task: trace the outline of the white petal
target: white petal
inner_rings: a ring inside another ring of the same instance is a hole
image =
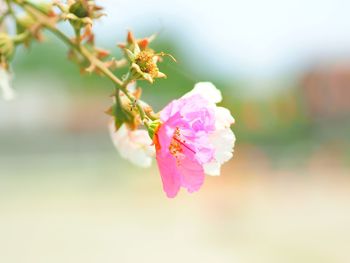
[[[222,129],[230,127],[235,121],[231,114],[229,110],[223,107],[216,107],[215,110],[216,124],[215,122],[216,128],[217,129]]]
[[[233,150],[235,142],[235,135],[229,127],[224,129],[220,129],[216,131],[210,135],[209,139],[215,149],[214,160],[208,164],[204,165],[204,170],[206,174],[211,175],[220,175],[220,169],[221,165],[231,159],[233,155]]]
[[[110,122],[109,128],[113,143],[120,154],[124,158],[128,160],[134,164],[143,167],[148,167],[151,165],[153,157],[155,153],[154,145],[152,147],[152,142],[146,130],[138,130],[132,131],[128,129],[126,125],[122,125],[116,132],[113,122]]]
[[[203,165],[203,166],[205,173],[206,174],[212,176],[219,176],[220,174],[221,166],[217,161],[213,161],[211,162]]]
[[[184,95],[183,97],[188,97],[199,94],[200,95],[207,100],[212,103],[218,103],[222,101],[222,96],[221,91],[214,86],[211,82],[200,82],[196,84],[195,84],[194,88],[189,92]]]
[[[208,107],[212,104],[215,108],[215,131],[209,135],[209,139],[210,143],[214,146],[215,150],[214,159],[210,162],[203,165],[205,173],[209,175],[220,175],[220,169],[222,164],[232,158],[233,154],[233,150],[235,142],[235,136],[230,127],[235,121],[231,114],[229,110],[223,107],[217,107],[216,104],[222,101],[222,95],[220,91],[213,84],[209,82],[201,82],[196,84],[194,88],[183,96],[184,98],[189,97],[195,95],[200,95],[208,101]]]
[[[9,72],[4,69],[0,67],[0,88],[2,91],[3,96],[4,100],[8,100],[6,101],[12,100],[14,99],[16,95],[14,91],[11,86],[11,76]]]

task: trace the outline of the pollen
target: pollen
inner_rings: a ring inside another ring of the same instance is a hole
[[[150,50],[142,50],[136,57],[135,62],[140,68],[142,72],[150,74],[151,76],[155,78],[158,75],[159,71],[159,70],[156,64],[154,52]]]
[[[176,128],[171,142],[169,148],[169,150],[172,155],[177,158],[183,151],[182,146],[182,141],[180,139],[181,136],[179,128]]]

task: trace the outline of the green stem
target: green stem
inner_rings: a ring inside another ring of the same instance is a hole
[[[143,108],[140,103],[135,97],[131,95],[127,88],[127,86],[130,82],[131,81],[128,77],[124,82],[122,87],[124,88],[123,92],[131,102],[133,106],[134,104],[139,112],[141,119],[142,120],[144,125],[148,128],[148,119],[149,119],[146,114]]]
[[[76,36],[76,45],[79,46],[80,46],[81,42],[80,44],[81,38],[81,29],[79,28],[74,27],[74,31]]]

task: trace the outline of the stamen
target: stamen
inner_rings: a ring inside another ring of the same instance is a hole
[[[181,140],[181,136],[179,128],[176,128],[171,142],[169,148],[170,153],[176,158],[178,158],[180,154],[184,153],[183,152],[183,148],[181,147],[184,147],[193,153],[195,153],[195,151],[188,146],[187,147],[186,142],[185,140]]]
[[[176,138],[172,138],[183,146],[190,151],[195,154],[196,152],[184,143],[187,141],[180,141],[180,140]]]

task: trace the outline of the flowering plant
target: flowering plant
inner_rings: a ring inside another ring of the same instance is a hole
[[[194,89],[179,99],[172,101],[160,113],[155,113],[150,105],[141,100],[141,88],[137,87],[138,82],[144,80],[152,83],[158,78],[167,78],[159,69],[158,64],[165,55],[176,61],[171,55],[154,51],[149,44],[155,39],[155,35],[147,38],[136,39],[132,32],[128,32],[126,42],[119,45],[123,52],[124,57],[118,60],[111,57],[109,52],[96,46],[93,28],[94,21],[104,16],[103,9],[92,0],[69,0],[64,3],[60,1],[37,3],[26,0],[0,0],[0,86],[4,99],[11,100],[16,96],[11,86],[12,77],[10,64],[17,46],[22,45],[28,47],[34,41],[43,41],[43,30],[49,30],[69,46],[68,57],[79,66],[82,72],[95,73],[102,75],[110,79],[115,87],[112,106],[106,111],[111,117],[109,127],[112,140],[120,155],[133,163],[142,167],[150,166],[154,157],[157,161],[163,184],[163,189],[168,197],[175,197],[182,186],[190,192],[197,191],[203,184],[205,175],[219,175],[221,165],[232,157],[235,138],[230,126],[235,122],[228,109],[215,105],[222,100],[221,92],[212,84],[208,82],[197,83]],[[61,31],[58,27],[59,22],[68,22],[73,29],[74,35],[70,36]],[[126,67],[126,73],[121,77],[117,77],[114,69]],[[6,26],[10,23],[14,23],[17,31],[9,33]]]

